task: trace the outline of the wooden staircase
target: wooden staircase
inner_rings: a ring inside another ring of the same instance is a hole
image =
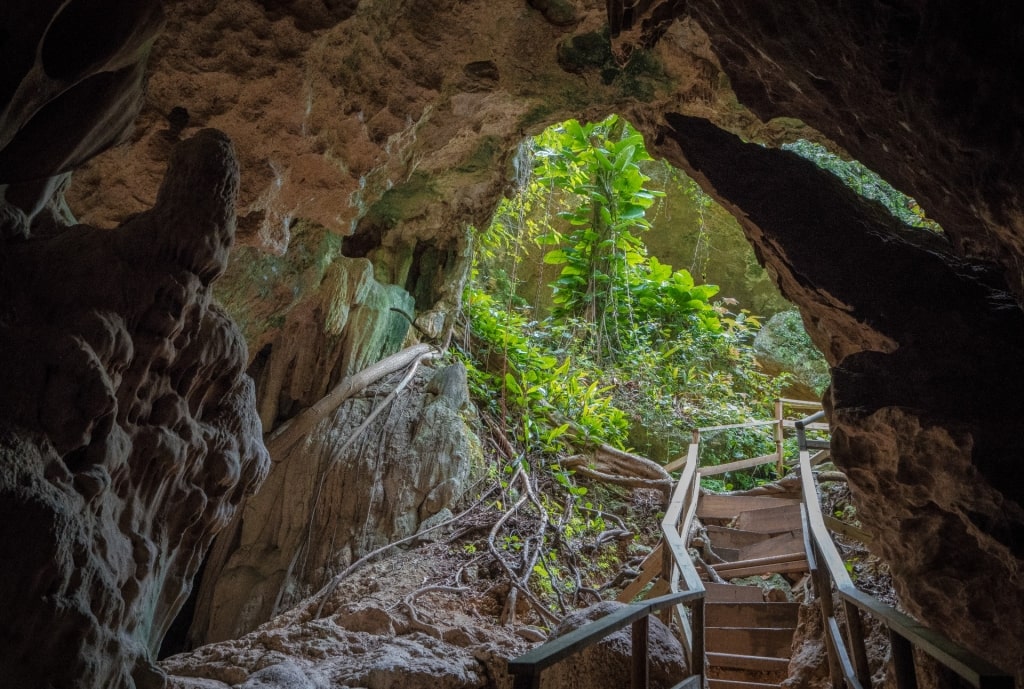
[[[709,689],[770,689],[787,677],[791,646],[797,622],[798,604],[786,601],[784,592],[774,596],[755,586],[716,583],[709,580],[704,585],[707,591],[705,617]],[[698,501],[697,516],[704,522],[711,551],[725,561],[711,566],[725,580],[761,575],[782,574],[798,577],[809,570],[804,549],[799,500],[774,497],[705,495]]]

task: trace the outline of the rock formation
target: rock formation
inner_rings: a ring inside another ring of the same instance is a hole
[[[209,298],[209,284],[223,269],[236,204],[226,142],[203,127],[219,127],[237,143],[241,165],[239,238],[260,270],[248,274],[252,290],[292,304],[272,271],[314,225],[331,236],[344,268],[302,270],[331,288],[389,292],[432,337],[442,336],[456,309],[468,254],[467,224],[483,225],[500,193],[517,139],[557,120],[619,112],[648,134],[651,150],[685,167],[741,220],[746,234],[833,367],[832,407],[836,459],[844,468],[910,612],[1011,671],[1024,666],[1023,502],[1018,432],[1024,266],[1021,8],[1005,0],[980,8],[953,0],[829,4],[658,0],[545,2],[189,0],[168,3],[165,34],[154,46],[148,95],[130,146],[112,150],[77,173],[67,198],[88,226],[60,231],[70,216],[63,202],[68,171],[121,138],[140,103],[142,64],[163,17],[156,2],[49,1],[0,6],[0,54],[0,159],[3,311],[4,389],[4,529],[24,558],[0,582],[17,634],[5,644],[3,660],[26,683],[50,676],[56,684],[111,685],[147,682],[148,661],[211,535],[264,467],[241,340]],[[277,425],[317,398],[303,380],[325,389],[377,349],[356,344],[358,317],[340,334],[318,329],[313,363],[287,339],[316,312],[262,313],[236,291],[225,307],[256,329],[248,329],[264,422]],[[800,136],[829,140],[917,199],[946,231],[942,237],[905,229],[796,156],[749,142],[772,145]],[[189,140],[176,156],[197,178],[164,171],[175,144]],[[381,317],[373,329],[390,343],[393,323]],[[157,474],[140,469],[152,457],[169,458]]]
[[[247,501],[244,511],[228,531],[231,540],[219,545],[205,572],[198,613],[190,635],[194,644],[238,638],[312,594],[357,560],[380,547],[416,533],[422,523],[446,507],[465,490],[474,453],[479,453],[478,441],[461,416],[468,404],[465,367],[460,362],[440,369],[422,371],[392,404],[387,395],[401,376],[374,385],[350,399],[303,440],[274,459],[274,469],[260,493]],[[385,412],[373,420],[369,414],[386,403]]]
[[[0,602],[6,615],[0,663],[9,687],[161,686],[162,674],[152,663],[164,634],[191,589],[192,580],[215,533],[224,526],[243,497],[261,484],[269,464],[256,414],[253,382],[244,374],[247,346],[224,312],[212,302],[211,284],[224,269],[233,234],[238,169],[230,142],[218,131],[204,129],[176,148],[155,206],[109,232],[80,224],[51,234],[7,241],[0,256],[3,302],[0,350],[3,356],[0,445],[4,470],[0,476],[0,526],[3,542],[20,566],[6,567],[0,580]]]

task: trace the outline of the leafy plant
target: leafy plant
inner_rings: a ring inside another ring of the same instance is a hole
[[[927,217],[920,205],[912,198],[897,190],[874,172],[855,160],[845,160],[827,150],[823,145],[801,139],[791,143],[783,144],[782,148],[793,152],[813,162],[819,167],[830,172],[838,177],[848,186],[860,195],[879,202],[894,216],[907,225],[942,233],[942,229],[939,224]]]

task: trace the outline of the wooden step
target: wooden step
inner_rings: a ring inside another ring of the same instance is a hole
[[[765,574],[778,573],[804,572],[810,570],[804,553],[800,552],[759,559],[720,563],[711,566],[723,579],[732,579]]]
[[[768,683],[740,681],[741,680],[722,679],[708,678],[708,685],[709,689],[776,689],[781,685]]]
[[[705,607],[705,624],[709,627],[737,627],[744,626],[755,627],[794,628],[798,625],[799,603],[753,602],[755,603],[708,603]]]
[[[738,529],[766,534],[777,534],[802,529],[801,512],[801,504],[797,502],[780,500],[782,505],[744,511],[737,515],[734,526]]]
[[[800,505],[792,500],[761,496],[734,496],[707,494],[701,496],[698,503],[697,516],[702,518],[725,519],[730,519],[746,511],[785,506]]]
[[[754,656],[781,657],[789,658],[793,635],[793,628],[710,627],[705,629],[706,637],[706,647],[708,652]]]
[[[747,560],[780,555],[796,552],[803,552],[804,546],[802,531],[798,530],[788,531],[741,548],[737,560]]]
[[[764,594],[761,588],[754,586],[746,586],[708,582],[704,582],[707,603],[728,603],[745,602],[760,603],[764,602]]]
[[[706,654],[710,666],[714,667],[761,671],[778,671],[787,672],[790,659],[781,657],[768,657],[708,652]]]
[[[707,524],[706,529],[713,548],[717,553],[720,546],[729,549],[741,549],[766,540],[765,534],[751,531],[745,531],[728,527]]]

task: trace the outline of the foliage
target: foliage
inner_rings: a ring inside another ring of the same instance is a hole
[[[600,386],[599,375],[594,371],[572,366],[571,358],[565,356],[560,360],[539,342],[535,324],[530,324],[522,316],[471,285],[465,290],[464,301],[473,340],[466,359],[471,391],[483,407],[515,429],[515,435],[527,453],[556,451],[564,447],[566,433],[577,442],[590,441],[623,446],[627,424],[624,414],[614,406],[607,389]]]
[[[536,167],[537,183],[548,189],[559,188],[574,196],[577,203],[557,215],[570,226],[563,232],[554,227],[536,237],[539,243],[553,248],[544,255],[545,263],[562,266],[559,276],[552,285],[555,316],[593,325],[578,332],[592,342],[594,354],[598,360],[638,344],[629,337],[642,323],[657,322],[668,338],[694,326],[716,331],[721,326],[709,299],[718,292],[714,285],[696,285],[688,270],[676,270],[648,255],[640,234],[651,227],[645,213],[663,192],[648,189],[645,184],[650,178],[641,171],[640,162],[651,160],[639,132],[615,114],[602,121],[583,125],[574,120],[550,128],[537,138]]]
[[[761,321],[731,300],[714,301],[718,287],[697,283],[692,274],[649,256],[642,237],[663,194],[652,189],[639,164],[651,161],[639,133],[615,115],[595,124],[566,121],[523,145],[515,159],[517,192],[500,203],[489,229],[478,233],[474,267],[463,295],[463,332],[459,354],[466,363],[471,393],[498,446],[493,474],[503,492],[493,505],[503,511],[516,504],[519,515],[532,514],[535,531],[509,528],[491,545],[529,577],[534,590],[553,610],[583,601],[581,594],[597,596],[611,579],[612,563],[630,554],[633,543],[620,542],[613,548],[594,545],[609,529],[629,535],[632,529],[603,504],[624,500],[617,490],[600,484],[582,486],[561,460],[601,442],[664,461],[682,454],[694,427],[740,422],[769,416],[784,379],[764,375],[753,358],[751,344]],[[737,433],[711,442],[701,461],[714,463],[765,453],[763,433]],[[525,285],[519,276],[529,252],[544,266],[556,266],[559,272],[552,285]],[[540,305],[546,297],[553,306],[545,316]]]
[[[822,145],[802,139],[783,145],[782,149],[791,151],[813,162],[819,167],[828,171],[840,178],[844,183],[860,195],[879,202],[895,217],[908,226],[942,232],[941,226],[927,217],[924,211],[915,200],[892,187],[888,182],[856,160],[845,160],[830,152]]]
[[[792,373],[796,381],[807,386],[820,396],[830,382],[830,371],[822,353],[816,348],[806,331],[800,313],[794,309],[781,312],[772,316],[759,333],[754,342],[754,350],[759,359],[771,368],[777,368]]]

